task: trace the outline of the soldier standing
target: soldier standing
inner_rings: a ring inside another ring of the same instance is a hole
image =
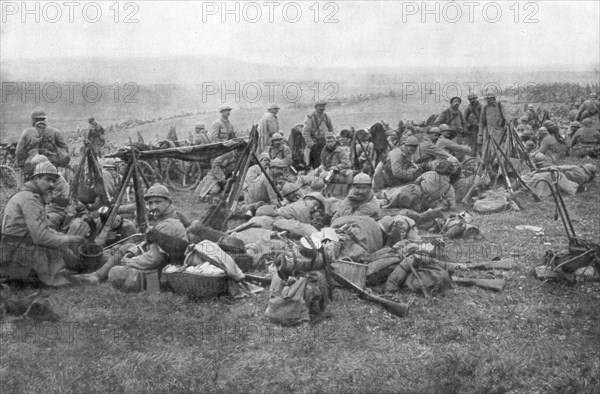
[[[313,168],[318,168],[320,165],[321,153],[325,145],[325,132],[333,132],[333,126],[329,117],[325,112],[326,102],[324,101],[319,101],[314,106],[315,110],[311,114],[307,116],[302,133],[304,139],[306,143],[305,158],[307,165]]]

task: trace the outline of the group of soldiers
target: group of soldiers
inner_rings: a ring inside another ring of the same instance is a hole
[[[469,159],[481,157],[491,138],[499,143],[504,139],[509,121],[505,109],[492,92],[487,92],[483,106],[475,94],[469,94],[469,106],[461,112],[461,97],[453,97],[448,107],[429,126],[400,123],[395,131],[382,122],[365,129],[344,128],[337,134],[323,102],[318,102],[302,124],[296,124],[287,142],[279,128],[278,113],[280,108],[275,104],[269,106],[259,122],[259,162],[249,168],[243,186],[243,204],[241,210],[247,217],[259,216],[284,219],[319,229],[344,218],[357,218],[358,222],[380,223],[381,232],[392,228],[382,208],[403,208],[416,214],[432,210],[453,210],[469,185],[463,166]],[[86,205],[71,201],[69,186],[56,168],[65,165],[68,148],[59,131],[47,125],[45,111],[37,109],[32,112],[32,126],[24,130],[17,148],[17,164],[23,168],[24,184],[20,191],[11,197],[4,210],[0,248],[0,271],[3,276],[24,279],[35,273],[38,280],[52,286],[74,282],[97,283],[109,279],[115,286],[125,289],[135,287],[141,271],[162,267],[169,259],[169,255],[153,243],[146,241],[128,242],[105,248],[99,264],[92,272],[64,278],[61,269],[77,267],[86,234],[105,220],[106,207],[97,200]],[[583,105],[565,141],[553,122],[540,122],[531,106],[517,128],[517,133],[533,158],[551,153],[554,146],[564,144],[573,155],[596,157],[600,143],[597,98],[593,95]],[[171,192],[164,185],[154,184],[144,195],[152,228],[170,237],[188,242],[191,222],[173,208]],[[209,173],[202,180],[195,192],[203,198],[220,194],[240,159],[239,152],[235,150],[213,159]],[[224,105],[220,110],[220,116],[207,131],[203,124],[197,124],[191,142],[198,144],[226,141],[236,136],[230,117],[232,108]],[[112,159],[103,159],[102,177],[109,196],[113,198],[121,178]],[[127,239],[138,232],[132,222],[120,217],[111,226],[111,242]],[[90,118],[89,144],[99,158],[104,140],[104,129]],[[410,223],[404,215],[392,217],[392,222]],[[583,169],[588,173],[595,173],[595,167],[589,165]],[[79,220],[83,211],[87,220]]]

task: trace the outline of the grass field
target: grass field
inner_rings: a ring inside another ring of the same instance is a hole
[[[297,392],[506,393],[598,393],[600,386],[600,283],[592,281],[571,286],[541,282],[531,277],[531,269],[540,263],[545,250],[566,248],[567,241],[560,221],[553,221],[554,205],[550,199],[536,204],[528,195],[518,195],[523,211],[474,216],[487,240],[476,242],[448,242],[448,254],[459,260],[485,261],[497,256],[514,259],[518,268],[507,272],[481,272],[481,277],[503,277],[509,282],[503,293],[493,293],[477,288],[456,287],[430,299],[406,292],[399,293],[399,300],[415,302],[407,318],[399,319],[341,289],[334,290],[334,299],[321,321],[294,328],[284,328],[271,324],[264,315],[268,294],[237,301],[226,297],[199,302],[169,293],[151,294],[123,294],[106,284],[50,290],[50,301],[63,320],[46,324],[3,320],[0,325],[0,382],[3,393],[47,393],[246,392]],[[598,212],[600,186],[597,178],[587,192],[566,199],[578,236],[600,242],[600,218]],[[203,214],[189,194],[175,193],[175,205],[194,219]],[[514,230],[519,223],[543,226],[545,236]],[[18,294],[29,294],[35,290],[23,287]]]

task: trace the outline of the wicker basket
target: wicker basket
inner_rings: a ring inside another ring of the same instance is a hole
[[[227,292],[227,275],[224,273],[218,276],[207,276],[184,272],[175,272],[167,273],[163,272],[162,274],[167,282],[173,289],[175,293],[188,296],[191,298],[209,298],[221,295]]]
[[[353,262],[348,260],[343,259],[339,259],[334,261],[331,265],[335,271],[349,280],[358,286],[362,289],[364,289],[366,285],[366,281],[367,265]]]

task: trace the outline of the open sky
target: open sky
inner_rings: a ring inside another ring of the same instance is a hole
[[[18,60],[50,57],[117,57],[215,55],[274,65],[292,65],[310,68],[314,67],[441,66],[530,66],[584,64],[598,65],[600,61],[600,1],[350,1],[259,1],[255,2],[217,1],[97,1],[61,1],[52,2],[1,1],[2,15],[0,46],[0,60]]]

